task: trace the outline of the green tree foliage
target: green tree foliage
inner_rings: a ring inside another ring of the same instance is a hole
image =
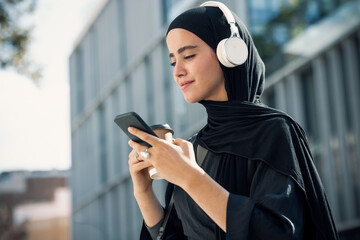
[[[301,33],[308,26],[317,22],[335,10],[341,5],[351,0],[333,0],[329,1],[309,0],[285,0],[277,13],[270,19],[268,21],[262,31],[252,35],[258,49],[267,67],[267,73],[270,73],[276,70],[295,57],[296,56],[285,56],[282,52],[282,46],[288,41]]]
[[[262,56],[267,66],[268,74],[275,70],[284,65],[286,61],[281,51],[282,45],[303,31],[307,24],[307,20],[306,15],[307,7],[310,1],[306,0],[302,1],[294,0],[283,4],[279,10],[278,14],[274,15],[273,19],[270,19],[263,30],[260,34],[254,34],[254,40],[262,54]]]
[[[14,69],[19,73],[28,77],[29,77],[35,81],[39,80],[41,76],[39,67],[36,64],[29,60],[28,53],[28,48],[31,41],[31,33],[33,26],[29,25],[29,15],[34,12],[36,5],[36,0],[0,0],[0,69],[5,69],[10,68]]]

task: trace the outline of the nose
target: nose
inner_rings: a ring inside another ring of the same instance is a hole
[[[182,61],[178,61],[177,63],[176,61],[176,65],[175,63],[173,74],[175,79],[179,78],[186,75],[186,70],[184,66],[181,62]]]

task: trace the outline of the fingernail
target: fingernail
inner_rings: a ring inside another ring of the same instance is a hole
[[[133,128],[134,127],[128,127],[128,131],[131,132],[132,132]]]

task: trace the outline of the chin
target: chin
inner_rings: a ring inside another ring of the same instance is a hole
[[[195,103],[200,101],[203,99],[196,98],[198,97],[190,96],[185,96],[184,94],[184,98],[186,102],[191,103]]]

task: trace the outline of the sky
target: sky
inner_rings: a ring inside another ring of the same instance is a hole
[[[33,41],[30,47],[30,57],[43,68],[43,77],[38,87],[33,81],[12,71],[6,71],[0,70],[0,172],[15,170],[40,170],[67,169],[71,167],[71,144],[70,121],[70,95],[68,65],[68,60],[75,43],[98,7],[105,0],[38,0],[37,8],[30,20],[34,23]]]

